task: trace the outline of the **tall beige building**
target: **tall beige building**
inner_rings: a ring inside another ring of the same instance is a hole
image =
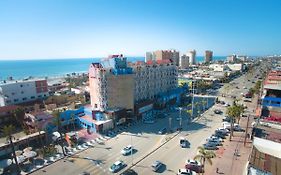
[[[189,66],[189,56],[185,55],[182,55],[180,59],[179,66],[181,69],[187,69]]]
[[[205,63],[210,63],[212,60],[213,56],[213,52],[209,50],[206,50],[205,53]]]
[[[178,75],[177,66],[165,60],[157,61],[157,63],[150,62],[149,64],[142,62],[135,63],[127,66],[126,58],[121,55],[114,55],[98,63],[91,63],[89,71],[89,82],[92,108],[96,110],[104,111],[111,108],[121,107],[134,110],[136,103],[147,100],[154,100],[159,94],[168,92],[178,88]]]
[[[179,66],[179,52],[175,50],[158,50],[153,52],[156,60],[170,60],[175,64],[178,66]]]
[[[126,58],[121,55],[114,55],[104,60],[100,63],[91,63],[89,70],[89,81],[91,101],[92,108],[95,110],[105,111],[106,110],[112,108],[120,107],[128,109],[134,109],[134,75],[131,68],[127,68]]]
[[[175,89],[178,87],[177,81],[178,81],[177,77],[178,75],[177,66],[173,64],[167,63],[157,64],[136,64],[132,65],[133,71],[135,75],[135,90],[134,94],[135,102],[136,102],[149,99],[154,100],[158,94],[163,93],[164,93],[170,90]]]
[[[187,53],[186,55],[189,57],[189,65],[195,65],[196,63],[196,50],[192,50],[188,52]]]

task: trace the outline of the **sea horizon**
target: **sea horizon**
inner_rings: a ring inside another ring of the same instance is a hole
[[[89,67],[91,63],[96,62],[100,62],[100,59],[105,58],[105,57],[95,58],[68,58],[46,59],[30,59],[8,60],[0,60],[0,81],[6,80],[10,77],[13,77],[14,80],[24,79],[30,77],[40,78],[51,77],[62,77],[68,74],[77,73],[87,73]],[[127,57],[129,62],[143,61],[146,59],[143,57]],[[227,56],[214,56],[213,59],[215,61],[221,60],[225,60]],[[196,56],[196,62],[204,62],[204,56]]]

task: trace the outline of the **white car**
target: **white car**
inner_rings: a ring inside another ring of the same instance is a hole
[[[93,144],[89,141],[85,143],[87,144],[87,146],[93,147],[95,145]]]
[[[212,140],[208,140],[207,143],[208,144],[210,145],[221,146],[222,144],[219,140],[211,139]]]
[[[188,169],[179,169],[177,175],[191,175],[196,174],[194,172]]]
[[[221,133],[228,134],[229,132],[229,130],[222,128],[217,128],[216,131],[223,132]]]
[[[121,154],[124,155],[132,154],[133,150],[133,146],[131,145],[129,145],[127,146],[121,150]]]
[[[115,173],[119,171],[127,165],[121,160],[122,161],[118,161],[114,163],[114,164],[110,166],[109,171]]]
[[[211,136],[207,138],[206,141],[212,140],[216,141],[223,142],[223,139],[215,136]]]

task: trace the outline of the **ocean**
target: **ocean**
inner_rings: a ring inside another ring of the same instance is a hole
[[[45,77],[57,77],[73,73],[86,73],[88,70],[90,64],[94,62],[99,62],[101,58],[75,58],[71,59],[46,59],[38,60],[40,59],[34,60],[0,60],[0,80],[4,80],[9,77],[13,77],[15,79],[21,79],[29,77],[29,76],[42,78]],[[128,57],[128,61],[132,62],[139,61],[144,61],[144,57]],[[202,62],[205,58],[199,56],[195,58],[197,62]],[[214,60],[225,60],[225,57],[214,57],[213,61]]]

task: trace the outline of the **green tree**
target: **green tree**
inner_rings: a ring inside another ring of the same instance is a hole
[[[227,114],[231,119],[231,126],[230,131],[231,129],[230,137],[230,141],[233,135],[233,129],[234,123],[236,119],[240,120],[240,117],[241,115],[244,111],[244,107],[241,105],[236,103],[238,102],[234,101],[234,104],[231,106],[227,108]]]
[[[24,129],[23,122],[24,115],[24,111],[23,109],[19,107],[20,108],[16,108],[16,109],[11,111],[11,113],[15,123],[12,124],[14,124],[21,127],[23,129]]]
[[[5,137],[6,137],[10,144],[10,146],[12,149],[13,158],[14,158],[16,164],[17,170],[17,172],[20,172],[20,168],[16,157],[15,148],[13,141],[14,138],[12,134],[13,134],[13,131],[15,131],[15,126],[11,125],[7,125],[9,126],[4,126],[2,130],[3,133]]]
[[[196,160],[200,161],[203,167],[203,173],[201,174],[204,174],[205,163],[207,162],[211,165],[212,165],[212,161],[211,159],[217,156],[216,155],[213,151],[206,150],[204,147],[200,146],[196,149],[198,149],[197,155],[194,158],[194,160]]]
[[[61,115],[61,111],[57,110],[54,110],[56,111],[53,111],[52,115],[54,116],[54,123],[56,126],[58,130],[59,135],[60,135],[59,143],[62,149],[64,155],[66,155],[63,144],[64,144],[63,141],[62,128],[61,124],[61,120],[60,115]]]
[[[74,132],[75,130],[75,114],[73,113],[71,113],[71,121],[73,126]]]

